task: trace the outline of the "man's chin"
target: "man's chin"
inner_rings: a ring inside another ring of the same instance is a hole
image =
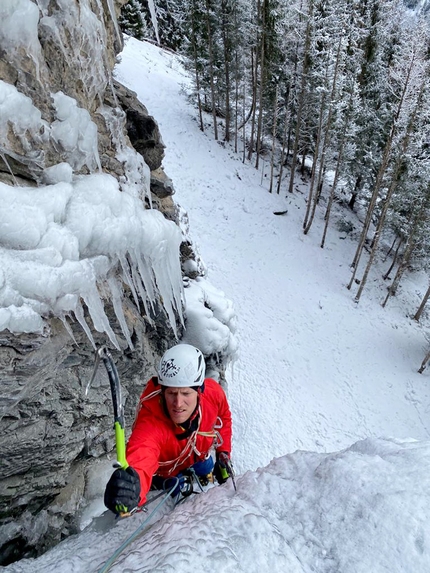
[[[177,424],[181,424],[185,422],[187,418],[183,415],[171,415],[171,418],[173,422]]]

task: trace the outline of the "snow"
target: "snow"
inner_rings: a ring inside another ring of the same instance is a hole
[[[239,342],[236,361],[227,373],[229,398],[234,420],[233,458],[237,474],[237,493],[230,481],[176,507],[165,506],[151,519],[152,529],[141,534],[113,565],[112,572],[166,573],[218,570],[249,573],[264,571],[302,573],[430,572],[430,495],[429,386],[427,370],[422,376],[416,372],[427,349],[424,328],[409,318],[414,313],[427,287],[426,276],[408,275],[397,297],[381,308],[387,285],[380,277],[388,262],[374,269],[358,306],[353,301],[354,293],[346,289],[356,242],[332,221],[324,250],[320,248],[323,209],[318,210],[311,232],[304,237],[301,225],[305,211],[306,181],[297,178],[292,196],[284,188],[279,196],[269,194],[267,178],[207,133],[200,132],[182,88],[189,82],[176,57],[152,45],[128,39],[116,72],[118,79],[133,89],[159,123],[166,147],[164,168],[175,184],[176,199],[189,214],[191,233],[206,266],[206,277],[184,286],[190,308],[196,308],[196,324],[187,335],[199,338],[199,317],[206,300],[217,325],[230,324]],[[9,573],[98,571],[121,543],[146,519],[146,513],[112,523],[109,513],[97,518],[86,529],[36,559],[23,560],[3,568]],[[100,508],[103,489],[111,469],[108,463],[92,477],[91,503],[95,515]],[[340,222],[345,215],[339,206],[335,214]],[[207,279],[217,288],[203,289]],[[225,336],[226,347],[235,342]],[[273,214],[288,209],[282,217]],[[223,298],[234,302],[234,310]],[[90,520],[86,512],[83,525]]]
[[[234,358],[237,351],[237,341],[234,335],[236,328],[237,319],[232,302],[218,289],[202,276],[194,281],[190,281],[185,290],[185,298],[187,322],[185,335],[182,340],[187,343],[198,347],[206,355],[217,353]]]
[[[430,566],[428,514],[430,507],[429,442],[366,439],[343,451],[329,455],[300,451],[275,459],[265,468],[247,472],[237,479],[237,493],[231,483],[211,489],[203,495],[193,496],[175,508],[170,500],[147,524],[155,524],[143,533],[114,563],[111,572],[157,573],[207,571],[219,566],[224,571],[250,572],[271,571],[275,573],[330,573],[427,572]],[[26,559],[6,567],[5,571],[20,573],[47,573],[56,570],[62,573],[97,572],[117,548],[148,518],[148,514],[137,514],[131,518],[113,522],[110,514],[97,519],[80,534],[70,538],[36,560]]]

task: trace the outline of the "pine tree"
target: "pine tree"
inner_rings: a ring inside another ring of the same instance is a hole
[[[139,0],[129,0],[122,8],[120,16],[118,21],[121,29],[124,33],[137,39],[142,40],[148,36],[148,31],[143,8]]]

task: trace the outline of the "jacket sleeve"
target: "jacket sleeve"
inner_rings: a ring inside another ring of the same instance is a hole
[[[139,505],[142,505],[146,500],[146,495],[150,488],[153,475],[159,466],[160,450],[162,441],[159,429],[138,418],[132,432],[127,445],[126,455],[128,464],[136,470],[139,475],[141,487],[141,495]]]
[[[232,418],[230,409],[225,392],[220,385],[216,383],[217,387],[218,417],[221,419],[222,427],[218,430],[222,439],[222,444],[216,448],[216,452],[227,452],[230,456],[232,445]]]

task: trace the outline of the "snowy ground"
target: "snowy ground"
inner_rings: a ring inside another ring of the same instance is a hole
[[[267,179],[207,133],[199,132],[194,113],[180,88],[188,82],[175,57],[151,45],[129,39],[116,72],[117,78],[133,89],[159,123],[166,149],[164,168],[176,187],[176,199],[189,213],[192,236],[207,266],[208,278],[234,302],[238,318],[239,356],[229,374],[228,392],[234,419],[233,459],[238,473],[236,494],[230,483],[189,500],[161,519],[147,534],[140,537],[111,568],[117,572],[192,572],[205,570],[339,573],[430,572],[430,478],[429,405],[430,369],[421,376],[416,372],[427,349],[424,329],[407,316],[414,313],[427,286],[424,277],[409,277],[398,296],[383,309],[380,305],[387,291],[379,270],[374,272],[358,306],[353,301],[354,292],[346,290],[356,242],[332,225],[323,251],[319,246],[322,232],[321,211],[307,237],[301,231],[305,208],[306,184],[298,178],[296,194],[269,195]],[[145,517],[141,515],[118,523],[106,532],[95,523],[76,537],[61,544],[37,560],[25,560],[4,569],[11,573],[96,571]],[[279,217],[273,212],[287,209],[288,213]]]
[[[429,439],[430,375],[416,373],[428,347],[422,329],[406,316],[415,312],[427,287],[426,282],[416,276],[403,285],[402,293],[383,309],[380,304],[385,297],[387,284],[380,279],[382,271],[372,276],[359,304],[353,302],[354,294],[347,290],[356,243],[334,228],[330,229],[324,250],[319,247],[322,234],[322,210],[307,237],[301,232],[305,210],[306,184],[297,179],[298,192],[288,198],[286,189],[278,196],[268,194],[268,180],[252,167],[241,162],[241,157],[215,142],[210,132],[202,133],[197,129],[196,115],[179,91],[188,81],[174,57],[150,45],[129,39],[117,70],[117,78],[135,91],[159,123],[166,150],[164,166],[176,189],[175,200],[188,210],[192,235],[207,266],[209,280],[233,300],[238,317],[239,356],[230,377],[229,396],[235,414],[234,459],[240,472],[267,464],[272,458],[298,449],[330,451],[349,446],[355,440],[371,436]],[[277,216],[272,212],[286,210],[287,215]]]

